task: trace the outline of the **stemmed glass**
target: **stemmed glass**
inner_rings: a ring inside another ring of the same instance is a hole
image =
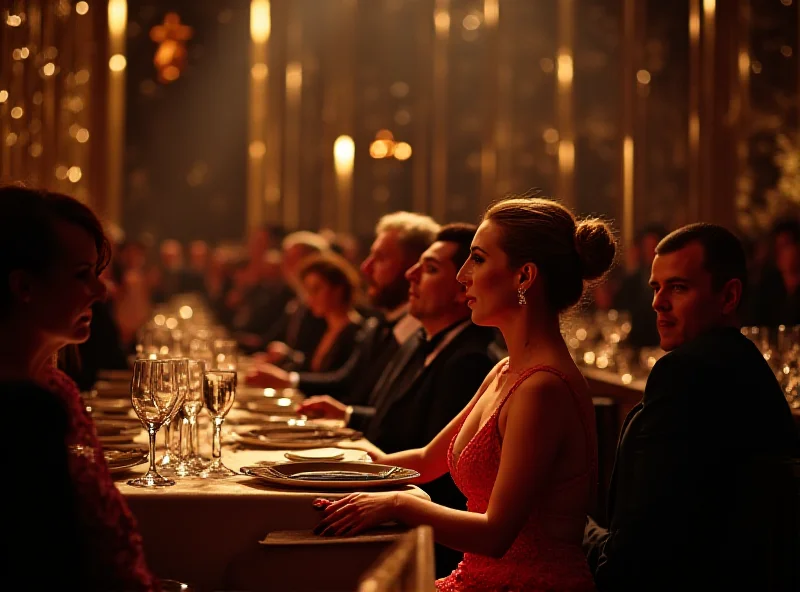
[[[219,339],[214,339],[215,369],[226,370],[237,370],[237,342],[233,340]]]
[[[212,461],[209,466],[200,476],[204,478],[224,478],[238,474],[222,464],[221,455],[221,427],[225,417],[233,405],[237,382],[237,375],[236,371],[218,370],[206,371],[203,378],[203,394],[206,406],[212,418],[214,426],[212,452]]]
[[[187,440],[186,451],[175,470],[175,474],[179,476],[193,476],[198,475],[205,469],[206,464],[198,453],[199,447],[198,426],[197,417],[204,405],[203,388],[203,381],[207,366],[203,360],[188,360],[188,371],[189,383],[186,396],[182,406],[182,415],[188,424],[186,436]]]
[[[128,485],[140,487],[157,487],[174,485],[175,482],[159,474],[156,468],[156,435],[158,430],[179,403],[180,393],[175,380],[175,366],[171,360],[135,360],[131,389],[131,398],[133,409],[147,430],[149,437],[149,468],[146,474],[136,479],[128,481]]]
[[[180,439],[182,435],[180,428],[182,421],[181,415],[182,407],[189,389],[189,359],[185,358],[178,358],[169,360],[174,364],[176,387],[179,392],[179,403],[175,407],[173,411],[163,424],[165,439],[165,452],[158,464],[159,468],[167,474],[175,472],[180,461],[181,451],[181,446]],[[178,429],[179,441],[177,450],[173,447],[174,435],[174,425],[178,422]]]

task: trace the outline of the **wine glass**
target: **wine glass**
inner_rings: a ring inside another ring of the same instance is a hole
[[[215,369],[226,370],[237,370],[237,342],[233,340],[221,339],[214,339]]]
[[[182,406],[182,415],[188,423],[186,437],[187,441],[186,452],[182,457],[181,461],[175,470],[177,476],[193,476],[198,475],[206,468],[206,464],[198,453],[199,447],[198,426],[197,417],[204,405],[203,386],[203,381],[207,366],[203,360],[188,360],[188,369],[189,383],[187,393]]]
[[[179,391],[176,384],[173,361],[163,360],[135,360],[131,387],[131,399],[133,408],[149,434],[149,468],[146,474],[136,479],[128,481],[128,485],[140,487],[158,487],[175,485],[175,482],[159,474],[156,468],[156,434],[163,423],[172,412],[179,400]]]
[[[206,406],[213,421],[213,432],[212,461],[209,466],[200,476],[204,478],[224,478],[238,474],[223,465],[221,459],[221,426],[234,401],[237,381],[237,375],[236,371],[218,370],[205,371],[203,379],[203,394]]]
[[[174,472],[180,462],[181,450],[180,440],[176,451],[173,445],[174,437],[174,424],[179,421],[178,434],[181,438],[180,424],[182,420],[181,413],[183,404],[189,388],[189,358],[177,358],[168,360],[172,362],[179,399],[172,412],[163,423],[163,429],[165,436],[165,450],[164,454],[158,463],[159,468],[166,474]]]

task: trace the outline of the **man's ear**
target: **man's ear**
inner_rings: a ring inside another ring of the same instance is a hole
[[[722,289],[722,311],[724,315],[731,315],[736,312],[741,302],[743,291],[743,286],[741,280],[737,278],[734,278],[725,283]]]

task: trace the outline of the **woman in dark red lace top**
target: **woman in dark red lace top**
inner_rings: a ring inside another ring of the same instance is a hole
[[[459,273],[476,324],[499,327],[510,356],[491,371],[470,404],[425,448],[388,455],[375,454],[376,461],[416,469],[427,482],[449,472],[468,501],[468,512],[450,509],[401,493],[353,494],[329,505],[317,530],[323,534],[347,535],[393,519],[411,526],[431,524],[438,542],[464,552],[464,559],[451,575],[436,582],[438,589],[450,591],[592,591],[595,587],[581,547],[586,516],[594,500],[597,483],[597,451],[594,411],[588,387],[560,335],[559,315],[581,299],[586,281],[602,278],[614,259],[615,243],[609,228],[599,220],[576,221],[571,212],[553,201],[531,198],[509,198],[490,207],[473,241],[471,256]]]
[[[18,503],[7,520],[17,531],[3,534],[18,541],[10,543],[16,557],[28,557],[27,565],[40,566],[26,573],[16,564],[3,572],[27,578],[28,586],[61,589],[139,591],[160,590],[160,585],[146,565],[140,536],[127,503],[114,485],[94,428],[74,382],[51,365],[53,357],[63,346],[82,342],[88,339],[92,305],[105,296],[105,288],[98,276],[109,260],[109,246],[100,224],[90,209],[71,197],[14,186],[0,187],[0,393],[6,396],[7,423],[14,423],[11,433],[20,439],[5,444],[33,452],[24,459],[30,470],[17,466],[22,475],[8,484]],[[46,449],[38,436],[37,416],[39,411],[50,435]],[[20,403],[19,408],[27,413],[23,417],[10,408],[28,392],[38,407]],[[39,472],[37,462],[40,456],[52,473]],[[36,446],[26,447],[26,439],[36,439]],[[27,426],[29,437],[22,436],[22,426]]]

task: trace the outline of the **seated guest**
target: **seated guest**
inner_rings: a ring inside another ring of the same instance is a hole
[[[300,406],[299,411],[310,416],[344,420],[349,426],[364,432],[366,438],[386,454],[424,447],[464,408],[489,372],[500,359],[493,355],[495,334],[491,328],[477,326],[471,322],[464,287],[456,279],[457,272],[468,258],[476,227],[468,224],[451,224],[442,227],[435,241],[406,273],[409,283],[409,314],[420,321],[423,329],[403,344],[390,362],[370,396],[367,406],[348,407],[330,397],[311,397]],[[448,475],[443,475],[421,486],[435,503],[456,509],[466,510],[466,500]],[[436,546],[437,573],[441,576],[449,574],[462,558],[462,554],[445,547]]]
[[[619,289],[614,298],[614,308],[630,312],[632,327],[626,342],[634,348],[648,347],[658,345],[659,337],[656,328],[655,314],[651,306],[652,298],[652,292],[648,284],[651,266],[655,253],[656,244],[668,233],[661,225],[648,225],[642,229],[636,238],[633,254],[636,260],[633,268],[622,278]]]
[[[793,219],[779,221],[772,229],[771,236],[774,255],[774,267],[768,268],[764,273],[754,298],[754,306],[755,324],[763,326],[776,327],[780,325],[800,325],[800,221]]]
[[[769,366],[754,344],[739,332],[737,314],[747,277],[744,251],[738,239],[726,229],[712,224],[691,224],[668,235],[658,244],[650,278],[661,348],[669,352],[658,361],[649,375],[642,401],[631,410],[622,427],[610,488],[607,532],[590,520],[584,544],[600,591],[748,590],[767,589],[751,553],[756,551],[739,525],[763,510],[733,505],[743,488],[760,486],[741,479],[748,464],[763,458],[790,456],[798,452],[797,436],[788,405]]]
[[[319,341],[314,347],[312,356],[308,357],[301,351],[291,351],[286,357],[296,362],[298,370],[317,372],[326,372],[336,370],[344,365],[349,358],[355,345],[357,336],[363,325],[363,319],[354,306],[359,287],[359,278],[357,272],[343,257],[330,253],[308,257],[304,262],[298,274],[306,307],[315,318],[324,320],[326,328]]]
[[[298,272],[306,259],[329,251],[329,243],[318,234],[307,231],[297,231],[286,236],[282,242],[280,268],[281,279],[279,284],[272,283],[272,300],[260,312],[261,321],[257,323],[259,327],[264,327],[257,334],[238,339],[246,339],[247,346],[262,349],[266,346],[266,355],[258,357],[272,363],[285,363],[290,367],[296,363],[289,357],[297,351],[302,359],[310,359],[326,328],[324,320],[312,314],[302,299],[302,284]]]
[[[50,392],[57,401],[50,400],[44,409],[64,440],[57,450],[50,451],[56,464],[64,464],[60,454],[67,450],[68,489],[72,492],[74,517],[75,538],[52,529],[41,532],[35,547],[27,550],[27,557],[35,557],[57,535],[60,547],[54,554],[77,552],[85,579],[79,586],[61,585],[56,589],[105,590],[153,590],[159,587],[144,558],[141,538],[128,506],[112,480],[92,419],[87,412],[75,383],[51,365],[54,356],[64,345],[82,343],[89,338],[93,305],[104,298],[106,288],[99,276],[109,259],[109,244],[96,217],[85,205],[67,196],[15,186],[0,187],[0,307],[0,388],[8,401],[13,394],[15,402],[26,389],[18,390],[18,383],[36,384]],[[35,417],[21,416],[11,423],[35,422]],[[26,480],[13,483],[15,489],[24,488]],[[47,501],[44,505],[66,503],[61,499]],[[10,571],[19,571],[18,564]]]
[[[439,230],[439,225],[429,217],[409,212],[394,212],[381,218],[376,227],[376,236],[369,254],[360,267],[367,284],[367,295],[371,305],[381,314],[367,320],[348,361],[338,371],[321,373],[309,372],[289,372],[270,364],[261,365],[248,379],[248,384],[265,388],[298,388],[307,395],[327,394],[347,404],[365,404],[386,365],[405,341],[419,329],[419,322],[408,314],[408,299],[409,285],[405,275],[406,270],[416,263],[422,253],[430,246]]]
[[[490,206],[475,236],[470,257],[456,277],[465,287],[473,322],[483,328],[499,327],[510,355],[490,370],[468,404],[429,442],[417,448],[387,455],[372,453],[378,461],[417,470],[425,483],[449,473],[467,499],[467,511],[453,509],[399,492],[352,494],[328,505],[316,530],[323,535],[352,535],[386,522],[396,521],[408,526],[431,525],[438,543],[464,552],[464,559],[452,574],[436,582],[437,590],[591,591],[595,589],[581,545],[586,513],[593,503],[597,479],[597,449],[594,410],[589,390],[561,335],[559,315],[580,301],[587,282],[601,278],[614,260],[615,243],[609,228],[598,220],[577,221],[569,210],[553,201],[534,198],[508,198]],[[439,398],[452,387],[441,383],[441,390],[430,395]],[[460,396],[453,389],[447,396]]]

